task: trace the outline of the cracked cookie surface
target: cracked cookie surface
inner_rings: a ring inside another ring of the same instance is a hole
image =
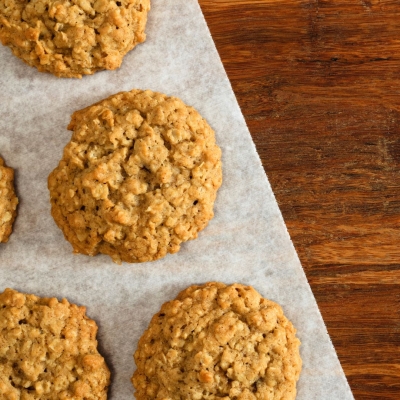
[[[5,166],[4,160],[0,156],[0,242],[7,242],[10,235],[11,235],[13,223],[16,217],[17,211],[18,199],[15,193],[14,186],[14,170],[11,168]]]
[[[165,303],[160,310],[152,319],[148,328],[141,338],[134,356],[137,368],[132,378],[132,382],[136,390],[135,397],[139,400],[163,399],[174,400],[182,399],[237,400],[293,400],[296,396],[296,383],[299,377],[302,362],[299,353],[300,342],[296,337],[294,328],[284,315],[280,306],[273,302],[265,299],[252,287],[239,284],[228,285],[212,282],[201,286],[192,286],[180,293],[175,300]]]
[[[113,70],[119,67],[125,54],[147,38],[144,32],[147,19],[147,14],[150,9],[150,0],[0,0],[0,39],[3,44],[10,47],[14,55],[18,57],[28,64],[35,67],[42,72],[49,72],[59,77],[79,77],[105,69]]]
[[[135,90],[114,95],[96,104],[74,113],[69,128],[73,133],[71,140],[64,150],[63,157],[58,166],[50,175],[48,182],[50,193],[53,217],[76,253],[91,255],[99,253],[108,254],[116,262],[141,262],[155,260],[178,251],[182,242],[195,238],[213,216],[213,207],[217,191],[222,181],[221,152],[215,141],[214,132],[196,110],[187,106],[180,99],[149,91]]]
[[[66,299],[59,301],[55,298],[40,298],[34,295],[23,294],[11,289],[6,289],[0,296],[0,391],[2,399],[40,400],[106,400],[110,374],[103,357],[98,353],[96,337],[97,331],[96,323],[85,315],[86,309],[69,303]]]

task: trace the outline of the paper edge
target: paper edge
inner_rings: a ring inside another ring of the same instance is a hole
[[[229,88],[235,99],[235,102],[240,112],[240,117],[251,139],[252,148],[258,161],[258,168],[261,168],[268,187],[272,194],[273,198],[277,205],[279,210],[279,220],[285,231],[289,239],[291,246],[301,267],[301,272],[304,277],[307,284],[307,289],[313,298],[318,310],[317,316],[324,327],[324,332],[328,338],[329,344],[335,355],[346,382],[349,392],[354,396],[343,368],[325,323],[320,309],[313,292],[310,284],[306,275],[300,259],[284,220],[280,207],[269,181],[268,176],[263,165],[252,136],[237,98],[228,75],[212,36],[208,24],[198,0],[195,1],[201,14],[203,23],[213,44],[214,51],[217,55],[221,66],[227,78]]]

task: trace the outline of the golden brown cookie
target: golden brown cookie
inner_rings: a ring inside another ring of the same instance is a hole
[[[165,303],[160,310],[152,319],[148,328],[141,338],[134,356],[137,368],[132,378],[132,382],[136,390],[135,397],[139,400],[161,399],[176,400],[180,399],[237,400],[291,400],[296,398],[296,383],[299,378],[302,363],[299,353],[300,342],[296,337],[294,328],[284,315],[280,306],[273,302],[265,299],[252,287],[239,284],[227,285],[213,282],[200,286],[192,286],[181,292],[175,300]]]
[[[53,217],[76,253],[91,255],[102,253],[110,255],[115,262],[141,262],[155,260],[178,251],[182,242],[195,238],[213,216],[213,205],[222,180],[220,148],[216,144],[213,130],[195,109],[187,106],[179,99],[150,91],[134,90],[117,94],[89,107],[74,113],[69,128],[73,133],[71,140],[64,149],[63,157],[58,166],[50,175],[48,182],[50,192]]]
[[[103,358],[98,352],[96,338],[97,328],[96,323],[85,315],[86,308],[70,304],[65,298],[60,302],[55,298],[40,298],[34,295],[27,295],[8,288],[0,296],[0,399],[43,400],[107,400],[107,390],[110,379],[110,374]]]
[[[14,186],[14,170],[11,168],[5,166],[4,160],[0,157],[0,242],[7,242],[9,237],[12,232],[12,226],[14,221],[16,217],[17,211],[18,199],[15,193]]]
[[[80,78],[84,75],[91,74],[99,70],[107,69],[112,70],[120,67],[124,55],[140,43],[144,41],[146,37],[144,32],[147,19],[147,14],[150,9],[150,0],[0,0],[0,39],[3,45],[9,46],[14,54],[28,64],[35,67],[42,72],[49,72],[59,77],[75,77]]]

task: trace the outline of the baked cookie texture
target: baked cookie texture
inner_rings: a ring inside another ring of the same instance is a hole
[[[228,285],[213,282],[200,286],[192,286],[181,292],[175,300],[165,303],[160,310],[152,319],[148,328],[141,338],[134,356],[137,368],[132,378],[132,382],[136,390],[135,397],[139,400],[163,399],[174,400],[183,399],[234,400],[291,400],[296,398],[296,383],[299,378],[302,363],[299,353],[300,342],[296,337],[294,328],[284,315],[280,306],[273,302],[265,299],[252,287],[239,284]]]
[[[145,40],[146,36],[144,32],[147,19],[147,14],[150,9],[150,0],[0,0],[0,39],[3,45],[9,46],[14,54],[28,64],[35,67],[42,72],[49,72],[59,77],[73,77],[80,78],[85,75],[104,69],[112,70],[120,67],[124,55],[137,45]]]
[[[12,231],[12,226],[17,214],[18,199],[15,193],[14,186],[14,170],[11,168],[5,166],[4,160],[0,156],[0,242],[7,242]]]
[[[62,230],[66,239],[72,244],[74,252],[92,255],[99,253],[109,254],[115,262],[141,262],[155,260],[178,251],[182,242],[195,238],[213,216],[213,204],[222,181],[220,148],[216,145],[214,132],[200,114],[177,98],[149,91],[134,90],[117,94],[73,114],[69,129],[74,131],[71,140],[64,149],[63,157],[58,166],[50,175],[48,183],[54,220]]]
[[[85,308],[71,304],[65,299],[59,301],[55,298],[40,298],[34,295],[23,294],[11,289],[6,289],[0,296],[0,398],[10,400],[76,400],[80,399],[91,400],[107,399],[107,390],[110,380],[110,373],[102,356],[98,353],[96,337],[97,329],[96,323],[85,315]]]

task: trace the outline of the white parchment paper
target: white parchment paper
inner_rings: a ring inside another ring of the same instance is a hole
[[[139,338],[162,303],[175,297],[179,291],[193,284],[216,280],[228,283],[238,282],[252,285],[264,296],[281,304],[287,316],[293,321],[302,342],[301,351],[304,366],[298,386],[298,400],[345,400],[353,398],[295,251],[240,110],[196,0],[153,0],[147,30],[147,41],[127,55],[121,68],[116,71],[104,71],[80,80],[60,79],[36,71],[13,56],[8,48],[0,47],[0,154],[16,171],[16,184],[20,202],[13,234],[7,244],[0,244],[0,291],[7,287],[42,296],[65,297],[77,304],[86,305],[88,315],[98,323],[100,348],[112,372],[112,382],[109,399],[133,399],[130,378],[135,368],[133,356]],[[135,88],[150,89],[179,97],[187,104],[195,107],[216,131],[217,141],[222,149],[224,180],[215,205],[215,217],[198,238],[183,245],[180,252],[153,263],[116,265],[106,256],[90,257],[72,254],[72,249],[52,220],[47,187],[47,176],[56,167],[71,133],[66,129],[73,111],[87,106],[117,92]]]

